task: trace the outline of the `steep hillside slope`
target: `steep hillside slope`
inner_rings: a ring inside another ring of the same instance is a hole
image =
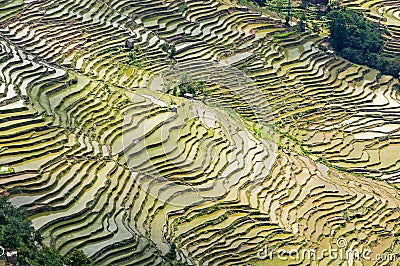
[[[392,88],[400,82],[394,78],[319,51],[320,36],[312,34],[288,34],[279,21],[238,7],[224,5],[214,0],[200,1],[61,0],[57,1],[25,1],[18,13],[0,17],[0,165],[13,170],[0,174],[1,188],[16,206],[26,206],[31,214],[30,219],[46,238],[47,243],[65,253],[79,247],[94,260],[96,265],[166,265],[172,244],[177,246],[177,260],[193,265],[298,264],[310,264],[310,258],[300,258],[290,261],[260,260],[259,251],[265,247],[303,250],[337,248],[339,239],[342,248],[371,249],[372,256],[400,252],[397,236],[400,231],[400,197],[396,184],[400,182],[400,95]],[[193,79],[206,81],[206,97],[193,100],[172,96],[164,92],[169,77],[178,83],[182,73],[189,73]],[[317,259],[321,265],[344,263],[342,258],[333,258],[325,254]],[[375,264],[363,258],[352,258],[359,263]],[[133,49],[124,48],[128,38],[135,45]]]

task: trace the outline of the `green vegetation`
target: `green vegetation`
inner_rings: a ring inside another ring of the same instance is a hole
[[[396,91],[400,93],[400,84],[397,84],[392,87],[396,90]]]
[[[253,5],[255,4],[262,7],[266,6],[266,0],[239,0],[238,3],[242,5]]]
[[[140,54],[142,54],[142,52],[139,46],[135,45],[133,49],[129,52],[129,65],[131,65],[139,68],[142,67],[142,63],[140,58],[139,57]]]
[[[166,43],[163,43],[161,46],[161,50],[167,53],[169,57],[169,58],[173,59],[176,53],[176,49],[174,45],[170,45]]]
[[[14,170],[10,167],[6,166],[0,166],[0,174],[6,174],[14,172],[12,171]]]
[[[205,81],[190,81],[186,73],[181,76],[180,81],[178,84],[173,84],[171,83],[167,85],[167,92],[173,94],[174,96],[183,97],[186,93],[190,93],[191,94],[195,97],[206,94],[205,93],[206,85]]]
[[[80,250],[75,249],[65,256],[64,260],[67,265],[74,266],[88,266],[92,265],[91,260]]]
[[[168,266],[184,266],[188,265],[188,264],[181,262],[175,260],[177,259],[176,252],[177,251],[176,244],[174,243],[172,243],[169,251],[164,257],[168,264]]]
[[[289,31],[287,32],[276,34],[275,34],[272,36],[274,40],[280,41],[278,40],[283,39],[295,34],[295,32]]]
[[[168,261],[172,261],[176,259],[176,245],[173,243],[172,243],[169,251],[165,256],[165,257],[167,260]]]
[[[303,7],[307,7],[312,4],[323,5],[328,5],[329,1],[327,0],[302,0],[301,3],[301,4]]]
[[[183,4],[179,6],[179,10],[180,12],[184,12],[187,8],[188,7],[184,4]]]
[[[36,233],[28,222],[27,234],[15,245],[29,265],[86,265],[92,263],[79,248],[88,253],[94,265],[181,265],[185,264],[232,265],[258,264],[257,253],[262,247],[306,250],[327,248],[344,235],[352,244],[373,247],[382,252],[389,249],[398,252],[399,227],[392,222],[400,219],[398,192],[399,169],[398,164],[399,133],[395,113],[399,95],[392,89],[399,81],[376,70],[329,55],[327,8],[320,0],[303,1],[309,10],[300,7],[301,2],[284,0],[267,0],[264,7],[235,7],[236,1],[196,1],[158,2],[144,1],[133,5],[128,1],[107,1],[107,5],[88,1],[78,6],[69,0],[50,4],[40,1],[23,6],[25,11],[3,24],[0,46],[0,95],[0,115],[3,138],[0,143],[0,160],[6,174],[0,175],[3,193],[12,197],[12,202],[29,209],[28,214]],[[368,20],[377,22],[386,17],[385,26],[396,20],[398,10],[367,0],[362,6]],[[394,31],[386,36],[383,51],[389,54],[400,54],[400,47]],[[286,265],[290,262],[264,260],[264,265]],[[289,21],[290,27],[282,27],[289,14],[301,15]],[[351,8],[360,9],[358,2],[342,1]],[[47,239],[33,242],[30,231]],[[181,5],[188,5],[183,15],[177,11]],[[169,94],[159,90],[169,82]],[[9,235],[19,224],[15,223],[4,235]],[[306,261],[289,261],[294,264],[310,264]],[[330,262],[324,253],[319,261]],[[353,230],[350,223],[356,223],[359,230]],[[27,245],[25,253],[18,245]],[[171,94],[191,99],[193,94],[195,102]]]
[[[291,5],[289,0],[276,0],[272,1],[260,0],[240,0],[237,2],[241,5],[247,6],[251,8],[260,12],[262,12],[268,10],[276,13],[282,15],[286,15],[286,11],[287,13],[289,9],[291,14]]]
[[[330,40],[331,44],[342,57],[357,64],[363,64],[378,69],[383,73],[392,75],[398,77],[400,70],[400,56],[392,57],[383,53],[382,50],[385,43],[383,36],[382,37],[383,32],[375,25],[371,22],[365,19],[362,14],[349,10],[344,9],[331,11],[327,16],[330,21]]]
[[[28,265],[33,266],[87,266],[91,265],[90,259],[81,251],[75,250],[66,256],[65,257],[59,254],[57,250],[43,245],[40,233],[35,230],[23,210],[14,207],[5,197],[0,197],[0,245],[6,249],[14,250],[18,251],[18,259],[21,265],[22,266]]]

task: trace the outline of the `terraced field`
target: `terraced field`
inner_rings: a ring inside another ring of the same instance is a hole
[[[98,265],[168,265],[166,254],[176,245],[176,260],[191,265],[351,265],[395,265],[399,262],[352,257],[333,257],[323,253],[316,258],[260,259],[260,248],[281,249],[301,251],[338,248],[338,239],[346,241],[342,249],[371,250],[370,257],[399,253],[400,203],[398,184],[400,180],[400,97],[394,86],[400,83],[397,79],[324,53],[317,48],[322,39],[317,34],[279,34],[287,31],[279,21],[243,8],[216,1],[174,0],[120,0],[0,1],[0,190],[16,205],[28,208],[33,225],[44,235],[46,243],[66,254],[74,248],[82,249]],[[344,3],[368,9],[370,18],[382,11],[391,32],[386,48],[388,52],[398,53],[399,45],[396,30],[399,26],[398,5],[392,1]],[[205,97],[192,100],[166,94],[168,82],[177,82],[184,73],[207,84]],[[131,50],[125,47],[126,39],[131,39],[135,47]],[[173,56],[166,47],[175,47]]]

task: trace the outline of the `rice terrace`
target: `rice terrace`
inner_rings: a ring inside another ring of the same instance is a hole
[[[52,0],[0,0],[0,266],[173,265],[400,265],[400,0]]]

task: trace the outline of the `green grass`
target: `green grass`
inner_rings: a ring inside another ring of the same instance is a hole
[[[295,32],[290,31],[288,32],[281,33],[277,34],[274,34],[272,37],[275,39],[279,39],[287,37],[291,35],[295,34]]]
[[[0,176],[1,174],[5,174],[12,173],[13,171],[13,169],[11,167],[5,166],[0,166]]]

